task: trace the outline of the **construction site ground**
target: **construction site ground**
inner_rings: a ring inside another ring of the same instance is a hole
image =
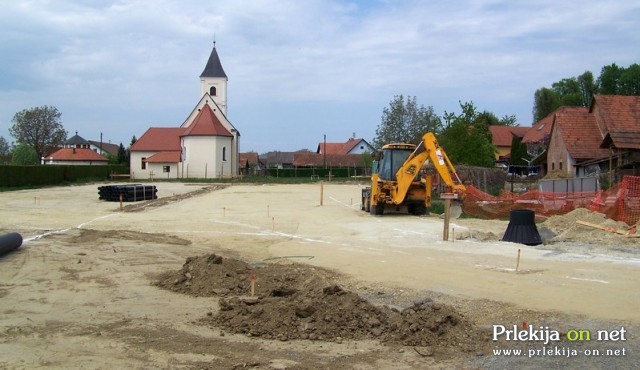
[[[41,368],[124,369],[289,369],[576,368],[633,368],[638,364],[640,312],[640,239],[577,224],[577,220],[614,227],[624,227],[583,209],[537,223],[545,245],[531,246],[500,241],[509,220],[452,219],[449,241],[442,241],[443,221],[438,215],[416,216],[397,214],[373,216],[360,210],[361,184],[243,185],[212,185],[159,182],[157,200],[121,204],[98,200],[98,184],[0,192],[0,235],[17,232],[24,238],[21,248],[0,257],[0,367],[11,369]],[[492,340],[498,324],[510,330],[541,332],[526,340]],[[498,349],[525,350],[521,356],[497,354]],[[559,332],[559,339],[544,340],[544,333]],[[570,340],[581,333],[583,340]]]

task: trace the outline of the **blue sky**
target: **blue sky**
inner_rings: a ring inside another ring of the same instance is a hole
[[[8,132],[14,114],[22,109],[45,105],[56,106],[62,113],[62,124],[72,136],[76,131],[86,139],[107,141],[127,146],[133,136],[140,137],[149,126],[179,126],[199,100],[199,77],[211,51],[214,33],[218,52],[229,80],[228,117],[241,133],[240,151],[257,151],[315,149],[325,134],[329,142],[344,141],[353,135],[372,140],[384,110],[395,95],[416,96],[419,105],[432,106],[437,114],[460,111],[459,102],[473,101],[479,109],[495,113],[499,117],[515,114],[521,126],[531,126],[534,91],[561,79],[592,71],[597,78],[602,67],[613,63],[626,67],[640,61],[640,0],[600,1],[416,1],[241,0],[175,1],[163,0],[37,1],[3,1],[0,23],[0,135],[12,143],[13,139]]]

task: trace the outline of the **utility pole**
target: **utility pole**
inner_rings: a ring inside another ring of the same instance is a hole
[[[326,157],[326,134],[324,134],[324,143],[323,150],[324,162],[324,166],[325,170],[327,168]]]

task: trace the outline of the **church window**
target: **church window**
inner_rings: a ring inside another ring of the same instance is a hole
[[[141,162],[141,169],[144,170],[146,169],[146,157],[142,157]]]
[[[215,86],[212,86],[210,89],[209,95],[210,94],[212,96],[216,96],[217,91]]]
[[[222,150],[222,160],[224,161],[228,160],[226,158],[226,147],[223,147]]]

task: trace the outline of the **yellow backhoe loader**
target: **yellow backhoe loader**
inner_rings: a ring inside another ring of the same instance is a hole
[[[362,202],[361,209],[375,215],[381,215],[386,212],[406,212],[417,215],[422,215],[426,214],[431,205],[432,183],[431,175],[421,176],[423,167],[429,160],[435,168],[447,189],[440,194],[441,198],[453,199],[451,210],[451,217],[456,218],[463,212],[460,205],[466,194],[466,189],[457,175],[456,171],[444,151],[439,145],[433,133],[429,132],[424,134],[422,140],[418,145],[399,143],[383,145],[381,152],[376,154],[372,172],[372,185],[362,190]]]

